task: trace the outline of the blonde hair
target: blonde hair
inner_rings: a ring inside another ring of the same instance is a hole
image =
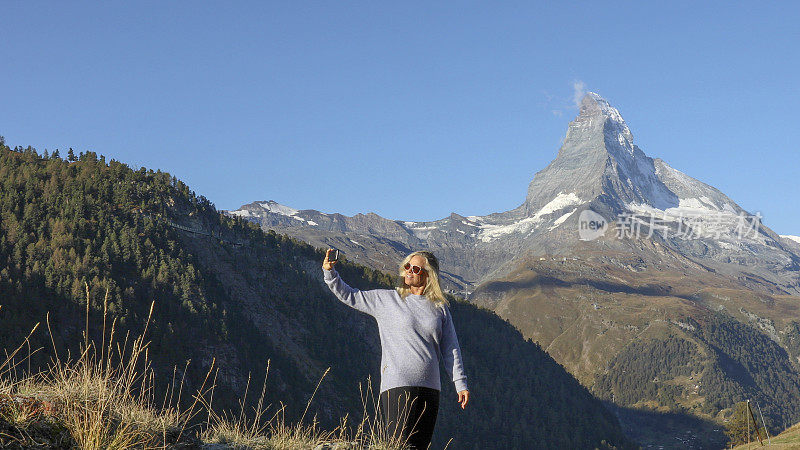
[[[439,265],[438,260],[430,251],[418,251],[410,254],[404,258],[399,267],[399,274],[401,277],[401,284],[397,289],[400,296],[404,298],[411,294],[410,288],[405,282],[405,271],[404,267],[414,256],[421,256],[425,261],[424,268],[427,274],[425,287],[422,294],[429,300],[438,305],[448,305],[449,303],[441,289],[439,281]]]

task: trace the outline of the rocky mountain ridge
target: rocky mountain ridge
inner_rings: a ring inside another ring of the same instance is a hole
[[[747,287],[788,294],[800,294],[800,249],[792,241],[777,235],[760,221],[760,216],[746,211],[720,191],[673,168],[661,159],[648,157],[634,142],[632,134],[618,110],[597,94],[589,93],[583,99],[578,117],[570,123],[563,144],[554,160],[533,177],[524,202],[513,210],[481,216],[462,216],[455,213],[438,221],[422,222],[389,220],[372,213],[350,217],[311,210],[298,210],[270,201],[250,203],[228,214],[257,222],[264,228],[286,233],[316,245],[338,247],[353,259],[381,270],[390,270],[400,257],[415,249],[428,248],[439,254],[445,268],[447,286],[454,291],[469,293],[481,283],[499,278],[511,271],[518,260],[553,255],[570,256],[587,250],[587,245],[599,251],[607,247],[623,250],[637,246],[631,239],[620,239],[619,235],[639,233],[662,246],[655,254],[643,256],[648,264],[657,265],[668,249],[685,259],[684,264],[694,265],[735,278],[764,279],[763,285]],[[608,225],[603,236],[586,244],[579,237],[580,217],[587,210],[600,216]]]

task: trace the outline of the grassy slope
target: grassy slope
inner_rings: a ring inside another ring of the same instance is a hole
[[[800,422],[787,429],[778,435],[764,441],[765,447],[771,449],[789,450],[790,449],[800,449]],[[753,437],[753,442],[749,444],[743,444],[733,448],[740,450],[749,449],[757,449],[762,447],[758,442],[757,438]]]

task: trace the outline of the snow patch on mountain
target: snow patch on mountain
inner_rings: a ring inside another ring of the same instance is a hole
[[[680,198],[678,206],[664,209],[659,209],[646,204],[628,203],[626,206],[634,222],[647,226],[652,225],[655,230],[660,230],[664,233],[681,236],[686,239],[695,238],[713,238],[719,241],[725,240],[733,242],[743,239],[761,244],[765,244],[768,238],[758,231],[761,225],[759,217],[747,215],[742,212],[737,213],[730,204],[726,203],[720,208],[709,198],[705,196],[697,198]]]
[[[560,192],[556,197],[540,209],[534,216],[541,216],[553,213],[569,206],[582,203],[582,199],[573,193],[564,194]]]
[[[484,242],[489,242],[505,235],[516,233],[525,233],[531,231],[544,221],[543,217],[573,205],[584,203],[582,199],[572,192],[565,194],[561,191],[556,197],[541,208],[533,216],[508,224],[481,224],[478,238]],[[480,217],[471,216],[467,219],[480,223]],[[569,215],[559,218],[565,220]]]
[[[552,230],[556,228],[562,224],[565,221],[574,213],[578,210],[575,207],[573,210],[563,215],[554,221],[553,225],[552,226],[548,228],[548,230]]]
[[[717,207],[708,197],[701,197],[699,198],[680,198],[678,206],[662,209],[645,204],[635,203],[626,204],[626,207],[632,212],[638,214],[652,214],[661,216],[680,217],[687,217],[713,213],[736,216],[735,212],[727,203],[723,209]]]
[[[786,235],[779,235],[782,237],[786,239],[788,239],[798,243],[799,245],[800,243],[800,236]]]
[[[270,212],[275,213],[286,216],[292,216],[296,215],[299,211],[287,206],[285,206],[273,201],[266,202],[258,203],[262,208]]]
[[[438,229],[438,226],[424,225],[420,225],[416,222],[409,222],[407,221],[402,223],[414,236],[421,240],[426,240],[429,236],[432,230]]]

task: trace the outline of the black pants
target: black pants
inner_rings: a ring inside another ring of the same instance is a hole
[[[380,406],[383,422],[390,436],[399,437],[404,440],[410,448],[418,450],[427,449],[431,441],[437,417],[439,405],[439,390],[425,387],[409,386],[388,389],[380,394]]]

